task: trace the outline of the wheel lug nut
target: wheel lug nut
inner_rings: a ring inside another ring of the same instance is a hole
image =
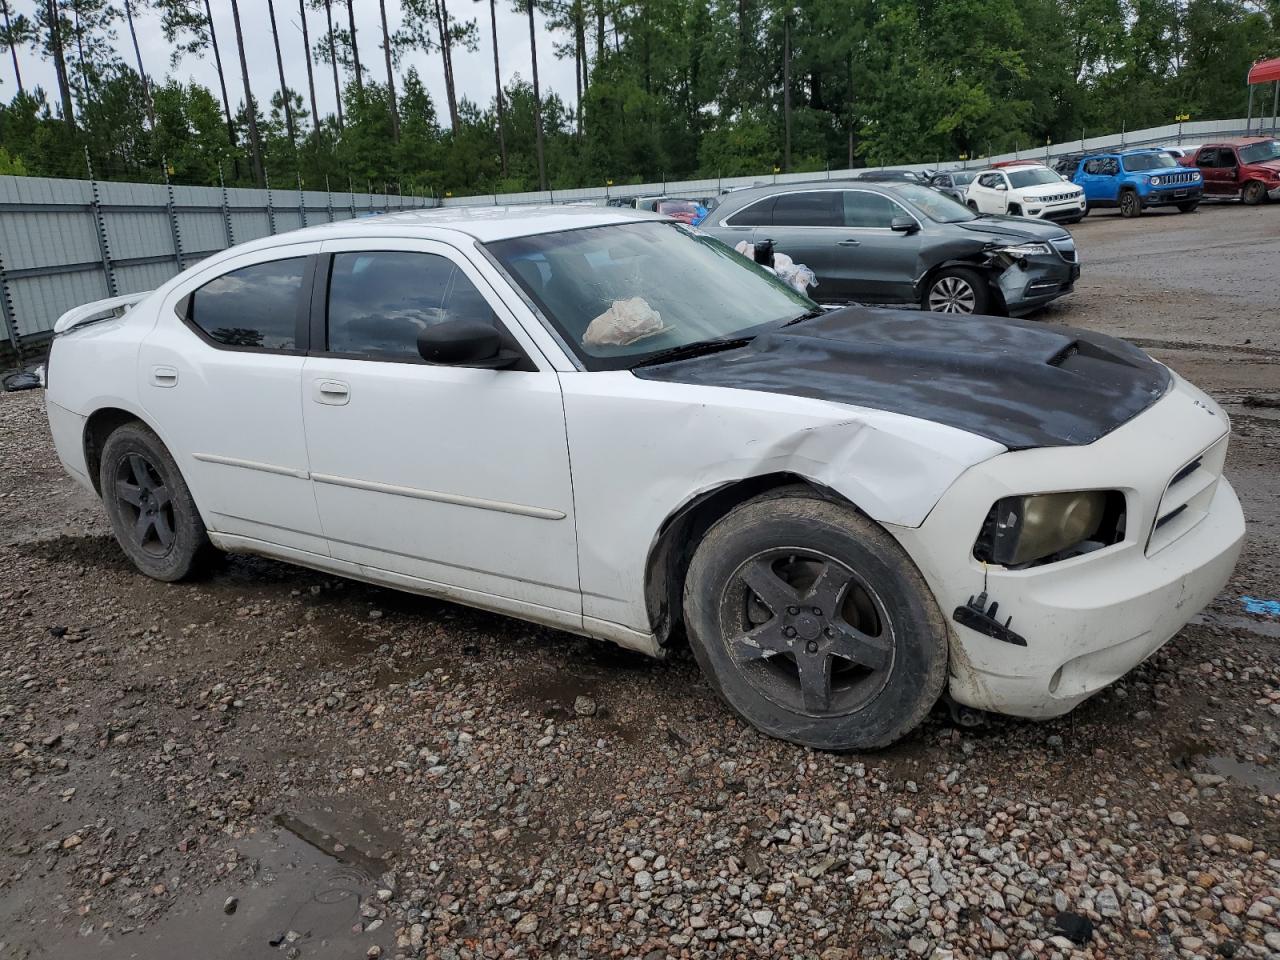
[[[818,607],[812,607],[812,613],[816,616],[822,616],[822,610]]]
[[[806,648],[808,652],[812,654],[818,652],[818,645],[816,641],[809,641]]]
[[[784,636],[791,638],[796,637],[796,630],[792,627],[786,627],[783,631]]]
[[[826,627],[824,631],[825,635],[830,638],[835,636],[835,632],[834,628],[830,627]]]
[[[788,609],[788,613],[793,616],[798,614],[800,612],[800,608],[796,606],[790,606]]]

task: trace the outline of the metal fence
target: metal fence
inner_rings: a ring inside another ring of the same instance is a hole
[[[0,176],[0,352],[12,352],[20,362],[37,348],[62,312],[93,300],[154,288],[195,262],[238,243],[307,226],[389,210],[436,205],[430,198],[364,193],[339,193],[183,186]]]
[[[776,174],[453,198],[442,200],[391,195],[178,186],[0,176],[0,353],[7,341],[21,362],[25,347],[34,347],[47,335],[59,315],[72,307],[109,296],[154,288],[196,261],[235,244],[308,225],[354,217],[371,212],[412,207],[591,202],[645,195],[711,196],[731,187],[848,178],[863,171],[845,169],[786,174]],[[976,167],[1011,159],[1046,159],[1067,153],[1156,144],[1192,144],[1244,133],[1263,133],[1260,121],[1232,120],[1190,122],[1047,145],[1015,153],[953,161],[939,159],[898,168]]]

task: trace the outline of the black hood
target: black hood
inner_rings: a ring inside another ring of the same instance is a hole
[[[1010,449],[1086,444],[1097,440],[1149,407],[1169,389],[1170,372],[1134,346],[1104,335],[1066,327],[984,316],[963,317],[928,312],[851,307],[755,337],[749,345],[732,350],[635,369],[636,375],[648,379],[796,395],[895,412],[952,426],[1003,444]]]
[[[1047,221],[1040,221],[1022,217],[1002,216],[980,216],[973,220],[959,222],[952,225],[978,235],[980,238],[998,241],[1009,239],[1020,241],[1028,240],[1047,241],[1066,238],[1070,236],[1061,226]]]

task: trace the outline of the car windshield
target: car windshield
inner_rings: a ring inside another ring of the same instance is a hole
[[[896,184],[892,187],[893,195],[906,201],[913,207],[930,219],[943,223],[957,223],[975,219],[976,215],[963,204],[949,196],[924,185],[912,184]]]
[[[1161,153],[1151,153],[1126,156],[1122,158],[1123,165],[1126,171],[1133,172],[1165,168],[1170,168],[1178,166],[1176,160],[1167,154]]]
[[[1280,159],[1280,140],[1269,140],[1240,147],[1238,151],[1240,162],[1245,163],[1260,163]]]
[[[536,235],[488,243],[486,247],[510,277],[534,303],[589,370],[623,369],[640,365],[660,353],[705,342],[749,336],[816,310],[816,305],[764,269],[718,241],[682,225],[668,222],[635,222]]]
[[[1008,178],[1013,188],[1018,189],[1057,182],[1061,182],[1061,176],[1045,167],[1032,167],[1028,168],[1007,171]]]

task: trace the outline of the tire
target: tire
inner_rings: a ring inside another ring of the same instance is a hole
[[[1198,200],[1176,204],[1180,213],[1191,213],[1197,210],[1200,201]]]
[[[134,422],[123,425],[110,434],[103,447],[99,476],[100,490],[117,541],[136,568],[145,575],[166,582],[178,581],[190,576],[211,548],[203,521],[175,462],[165,446],[153,432],[141,423]]]
[[[969,200],[971,201],[967,201],[967,206],[975,213],[979,213],[979,209],[975,201]]]
[[[929,280],[921,299],[921,308],[933,312],[964,314],[985,314],[989,311],[991,296],[986,280],[977,272],[963,267],[949,267],[940,271]]]
[[[1264,184],[1259,181],[1249,181],[1244,187],[1241,194],[1241,198],[1244,204],[1252,206],[1261,204],[1266,198],[1266,189]]]
[[[1015,203],[1010,203],[1007,207],[1006,214],[1010,216],[1022,216],[1022,209],[1020,205]]]
[[[790,488],[739,505],[710,529],[696,549],[686,579],[684,610],[691,646],[701,668],[718,695],[747,722],[768,735],[816,749],[849,750],[883,747],[903,737],[922,721],[941,695],[946,678],[948,633],[944,619],[920,573],[889,534],[851,508],[822,499],[804,489]]]
[[[1121,216],[1125,218],[1138,218],[1142,213],[1142,200],[1134,190],[1126,190],[1121,192],[1119,199],[1119,207]]]

